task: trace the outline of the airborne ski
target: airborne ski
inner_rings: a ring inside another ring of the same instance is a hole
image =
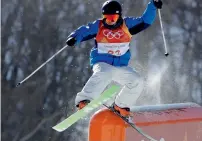
[[[120,89],[120,87],[118,86],[112,85],[114,86],[112,86],[103,92],[98,98],[93,100],[87,105],[82,109],[77,111],[77,112],[73,114],[69,117],[64,120],[53,127],[52,128],[57,131],[60,132],[64,131],[65,130],[76,122],[80,119],[84,117],[95,109],[102,105],[105,102],[112,98]]]

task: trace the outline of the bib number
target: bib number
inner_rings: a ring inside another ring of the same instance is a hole
[[[120,56],[124,54],[128,51],[129,47],[129,43],[98,43],[98,53],[102,53],[109,54],[116,56]]]
[[[112,51],[114,50],[109,50],[108,53],[109,54],[117,56],[121,56],[121,51],[120,50]]]

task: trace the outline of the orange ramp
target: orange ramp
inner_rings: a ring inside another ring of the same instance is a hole
[[[146,133],[159,141],[202,141],[202,107],[196,104],[192,103],[179,103],[177,104],[154,105],[146,106],[141,106],[135,107],[131,109],[134,114],[134,123],[142,129]],[[124,122],[123,120],[118,117],[108,109],[103,109],[94,114],[94,115],[91,119],[89,126],[89,141],[150,141],[138,133]]]

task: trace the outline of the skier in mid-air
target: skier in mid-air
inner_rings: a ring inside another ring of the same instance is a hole
[[[156,16],[157,10],[162,8],[162,0],[150,0],[146,9],[142,16],[137,18],[133,17],[122,17],[122,8],[120,3],[114,0],[110,0],[105,2],[102,7],[102,12],[103,18],[97,20],[84,26],[80,27],[69,35],[66,44],[70,46],[78,45],[80,42],[95,38],[95,47],[92,48],[90,55],[90,64],[93,70],[93,74],[87,82],[81,92],[77,94],[75,101],[76,106],[81,109],[85,106],[92,100],[98,97],[110,83],[112,81],[117,82],[123,86],[120,92],[117,96],[113,105],[114,109],[119,112],[122,116],[127,117],[130,115],[130,108],[135,102],[139,96],[143,89],[143,78],[135,71],[131,67],[127,66],[131,56],[130,49],[130,44],[132,36],[144,30],[150,26],[154,21]]]

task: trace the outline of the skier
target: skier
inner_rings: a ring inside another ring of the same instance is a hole
[[[110,83],[111,81],[115,81],[123,86],[120,92],[117,96],[113,105],[114,109],[120,113],[124,117],[128,117],[130,114],[130,108],[134,103],[139,96],[142,91],[143,87],[143,78],[138,73],[128,66],[129,61],[131,56],[130,51],[130,44],[132,36],[144,30],[150,26],[154,22],[156,15],[157,10],[162,8],[162,0],[150,0],[146,9],[142,16],[137,18],[133,17],[122,17],[122,8],[120,3],[114,0],[109,0],[104,3],[102,7],[102,12],[103,18],[95,21],[86,25],[80,27],[69,35],[66,44],[70,46],[78,45],[80,42],[95,38],[95,47],[92,48],[90,55],[90,64],[92,68],[93,72],[92,76],[89,79],[82,90],[82,91],[77,94],[75,101],[76,106],[80,109],[84,107],[92,100],[98,97]]]

